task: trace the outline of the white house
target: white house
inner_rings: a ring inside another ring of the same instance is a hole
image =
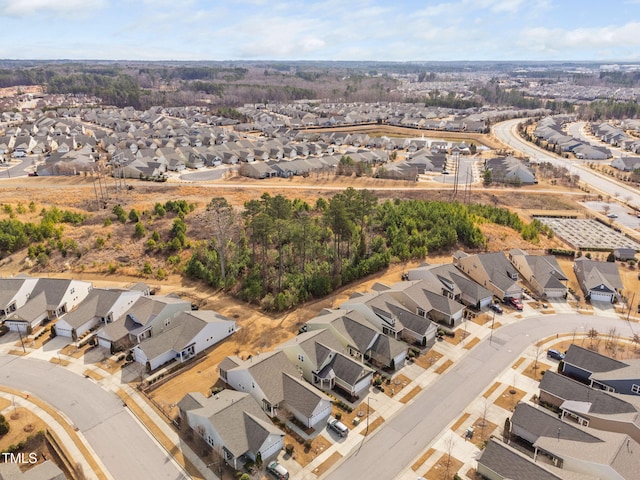
[[[206,397],[198,392],[187,393],[178,404],[181,420],[187,422],[190,428],[220,455],[226,463],[236,469],[242,468],[242,458],[254,460],[259,456],[264,462],[274,457],[282,450],[284,442],[284,433],[275,426],[253,398],[249,394],[230,390],[225,390],[214,396]]]
[[[131,307],[135,301],[142,296],[143,292],[139,291],[131,291],[100,289],[93,289],[89,294],[77,308],[71,312],[64,314],[55,325],[57,335],[71,338],[75,341],[86,332],[100,325],[107,325],[123,315],[127,309]]]
[[[38,278],[26,277],[16,277],[12,278],[0,278],[0,320],[4,319],[19,308],[23,306],[29,299],[34,288],[38,281]]]
[[[312,428],[326,420],[331,413],[331,400],[325,395],[302,379],[301,374],[282,351],[276,351],[243,360],[234,356],[225,358],[219,365],[220,377],[235,390],[248,393],[252,396],[269,416],[276,416],[281,409],[288,411],[307,427]]]
[[[99,345],[112,351],[128,348],[140,343],[143,339],[151,337],[155,331],[168,327],[173,316],[178,313],[191,310],[191,303],[173,296],[156,296],[150,297],[142,296],[121,316],[98,331],[97,336]]]
[[[75,308],[92,291],[92,284],[88,282],[64,279],[39,278],[29,296],[29,300],[6,319],[5,324],[13,331],[21,330],[25,332],[48,321],[56,319]]]
[[[134,357],[137,362],[145,365],[148,371],[152,371],[173,360],[183,362],[221,341],[236,331],[236,322],[213,311],[201,310],[203,311],[183,311],[172,316],[168,322],[163,322],[162,326],[155,331],[151,337],[147,338],[133,348]]]

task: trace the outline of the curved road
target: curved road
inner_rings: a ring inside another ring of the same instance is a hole
[[[114,479],[119,480],[142,479],[148,478],[174,480],[186,478],[163,449],[157,445],[144,428],[126,409],[119,398],[114,394],[106,391],[90,380],[49,362],[9,355],[0,357],[0,384],[31,393],[47,402],[65,415],[87,440]]]
[[[451,423],[455,420],[474,399],[478,396],[533,343],[534,339],[544,338],[560,332],[587,331],[592,327],[603,333],[614,327],[621,336],[634,336],[630,324],[617,318],[599,317],[570,314],[564,315],[531,317],[500,328],[493,336],[492,344],[486,338],[456,363],[454,367],[437,379],[430,387],[419,394],[414,401],[385,422],[371,439],[324,478],[332,480],[367,478],[394,479]]]
[[[515,131],[516,125],[524,120],[522,119],[515,119],[496,124],[492,130],[494,134],[500,141],[538,161],[548,162],[558,167],[570,168],[570,172],[579,174],[581,180],[585,183],[600,191],[613,196],[617,195],[629,199],[629,203],[636,205],[640,205],[640,194],[637,190],[617,182],[611,179],[596,173],[584,167],[579,163],[555,156],[544,150],[520,138]]]

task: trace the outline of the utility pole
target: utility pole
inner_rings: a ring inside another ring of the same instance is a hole
[[[493,315],[491,327],[490,338],[490,346],[492,343],[492,339],[494,326],[495,318],[495,310],[493,310]]]

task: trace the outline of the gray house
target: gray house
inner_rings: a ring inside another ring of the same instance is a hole
[[[574,261],[574,271],[586,298],[592,301],[605,302],[612,303],[619,298],[623,289],[623,285],[619,274],[618,267],[614,262],[603,262],[591,260],[585,257],[580,257]]]

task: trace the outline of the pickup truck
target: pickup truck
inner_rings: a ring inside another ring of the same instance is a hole
[[[333,430],[341,437],[346,437],[349,431],[347,427],[339,420],[330,416],[327,423],[328,424],[328,428]]]

